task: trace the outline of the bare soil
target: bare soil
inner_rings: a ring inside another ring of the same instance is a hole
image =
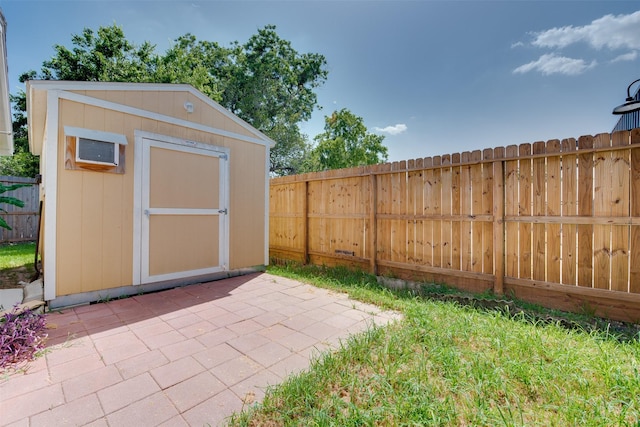
[[[0,289],[7,289],[20,287],[19,282],[22,281],[29,283],[35,274],[33,267],[20,266],[16,268],[0,270]]]

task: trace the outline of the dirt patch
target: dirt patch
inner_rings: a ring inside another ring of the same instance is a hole
[[[30,283],[35,274],[33,267],[29,268],[25,266],[20,267],[0,270],[0,289],[5,289],[16,288],[20,287],[19,282],[22,281]]]

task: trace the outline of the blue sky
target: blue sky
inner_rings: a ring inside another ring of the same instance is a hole
[[[201,40],[216,41],[225,46],[236,40],[243,43],[265,25],[276,24],[278,34],[300,52],[322,53],[328,60],[329,80],[317,91],[322,108],[302,128],[310,138],[323,131],[324,116],[343,107],[362,117],[369,130],[383,134],[392,161],[546,140],[609,132],[618,120],[610,111],[625,100],[627,84],[640,77],[640,1],[328,1],[219,1],[215,0],[165,1],[137,0],[125,1],[0,0],[7,23],[7,45],[11,93],[24,89],[16,77],[29,69],[39,70],[43,61],[53,56],[53,44],[70,45],[71,35],[115,23],[122,27],[128,39],[137,44],[147,40],[156,45],[157,52],[163,53],[175,38],[189,32]]]

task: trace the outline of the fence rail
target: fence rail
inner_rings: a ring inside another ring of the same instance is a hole
[[[445,283],[471,291],[491,290],[563,310],[586,311],[620,320],[640,321],[640,129],[616,133],[495,148],[371,166],[276,178],[270,183],[270,252],[272,257],[319,264],[356,266],[376,274]]]
[[[39,195],[39,190],[36,179],[11,176],[0,176],[0,183],[6,186],[17,184],[33,184],[27,187],[23,187],[4,194],[21,200],[26,204],[21,208],[12,205],[4,204],[0,205],[0,208],[8,212],[0,212],[5,220],[12,230],[8,230],[0,227],[0,243],[6,243],[36,240],[38,227]]]

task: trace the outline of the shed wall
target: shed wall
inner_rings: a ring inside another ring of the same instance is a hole
[[[264,264],[265,230],[266,225],[265,208],[266,150],[264,146],[185,127],[63,99],[59,100],[58,153],[56,274],[57,296],[132,285],[133,263],[134,132],[138,130],[230,148],[229,269],[235,269]],[[119,174],[65,169],[65,154],[64,125],[125,134],[129,143],[125,149],[125,174]],[[127,91],[99,91],[85,94],[120,104],[124,103],[175,117],[186,114],[183,106],[185,95],[195,105],[194,113],[200,112],[199,122],[205,125],[239,133],[247,133],[233,122],[189,94],[181,93],[182,99],[177,94]]]

